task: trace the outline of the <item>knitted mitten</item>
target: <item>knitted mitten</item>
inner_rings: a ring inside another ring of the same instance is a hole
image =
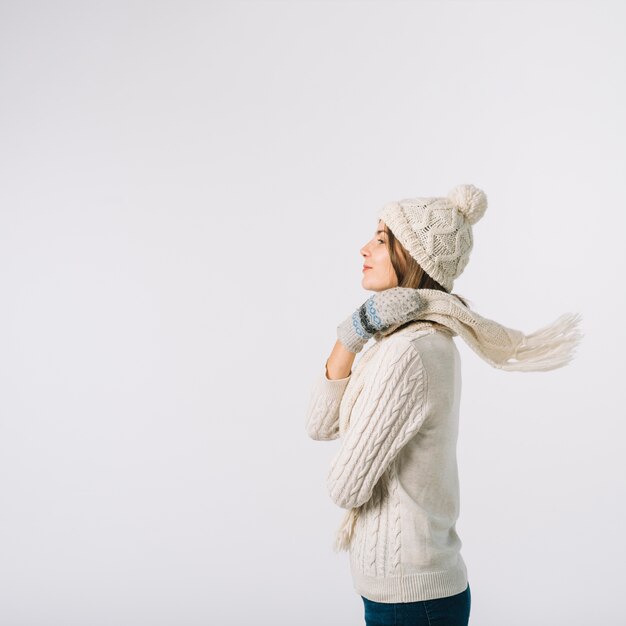
[[[411,288],[393,287],[373,294],[347,318],[337,327],[337,338],[350,352],[358,353],[372,336],[376,333],[387,329],[395,325],[400,325],[411,320],[419,309],[420,305],[419,290]]]

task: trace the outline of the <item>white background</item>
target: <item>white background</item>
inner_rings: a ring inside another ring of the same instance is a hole
[[[336,326],[371,294],[362,288],[360,247],[371,237],[382,204],[408,196],[440,196],[459,183],[473,183],[488,193],[489,209],[474,229],[474,251],[453,291],[469,298],[477,312],[528,333],[568,312],[581,312],[584,340],[573,363],[562,369],[535,374],[492,369],[457,338],[464,365],[459,444],[461,514],[457,524],[472,592],[471,624],[482,626],[624,624],[624,323],[626,5],[595,2],[13,2],[0,3],[0,624],[4,626],[362,625],[364,606],[352,587],[347,556],[330,547],[344,512],[329,499],[324,479],[339,442],[314,442],[306,436],[303,419],[311,384],[334,346]]]

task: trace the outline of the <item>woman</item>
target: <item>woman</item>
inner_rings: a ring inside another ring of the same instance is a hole
[[[341,446],[332,461],[327,480],[330,497],[347,512],[336,537],[335,550],[349,550],[354,589],[363,599],[366,626],[403,624],[453,626],[468,625],[471,599],[466,566],[460,551],[462,544],[455,528],[460,502],[456,452],[459,422],[461,379],[460,355],[453,338],[459,334],[476,353],[493,367],[513,371],[552,370],[569,362],[582,335],[576,326],[581,315],[565,314],[550,325],[528,336],[474,313],[463,298],[451,293],[454,279],[459,276],[467,264],[473,244],[472,227],[486,212],[486,193],[472,185],[458,185],[445,197],[411,198],[384,205],[374,237],[360,251],[364,259],[362,286],[375,293],[337,327],[337,341],[314,385],[306,417],[307,433],[315,440],[341,439]],[[371,338],[375,340],[351,371],[356,356]]]

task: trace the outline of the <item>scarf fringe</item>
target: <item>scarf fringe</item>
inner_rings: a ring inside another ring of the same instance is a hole
[[[358,508],[352,508],[346,512],[340,526],[337,531],[335,542],[333,548],[335,552],[347,551],[350,546],[359,510]]]
[[[567,313],[562,315],[553,322],[528,335],[524,335],[513,356],[518,361],[506,362],[496,366],[502,369],[520,371],[544,371],[551,370],[565,366],[574,358],[576,349],[584,335],[577,326],[582,318],[581,313]]]
[[[562,315],[553,322],[530,334],[503,325],[479,314],[463,304],[455,295],[438,290],[422,289],[420,293],[421,305],[415,319],[425,319],[442,324],[458,335],[484,360],[495,368],[511,371],[543,371],[556,369],[568,364],[574,358],[574,350],[584,336],[577,326],[582,318],[581,313],[567,313]]]

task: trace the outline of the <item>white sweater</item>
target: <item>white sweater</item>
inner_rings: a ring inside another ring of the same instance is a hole
[[[464,591],[468,583],[466,566],[460,552],[462,543],[455,529],[460,507],[460,499],[456,449],[458,434],[461,376],[460,356],[452,335],[441,326],[422,321],[405,326],[386,336],[375,336],[375,343],[362,353],[349,377],[329,380],[324,369],[314,383],[305,422],[307,433],[313,440],[342,440],[327,476],[327,487],[334,502],[343,509],[361,506],[350,546],[350,563],[354,588],[358,594],[378,602],[410,602],[450,596]]]

